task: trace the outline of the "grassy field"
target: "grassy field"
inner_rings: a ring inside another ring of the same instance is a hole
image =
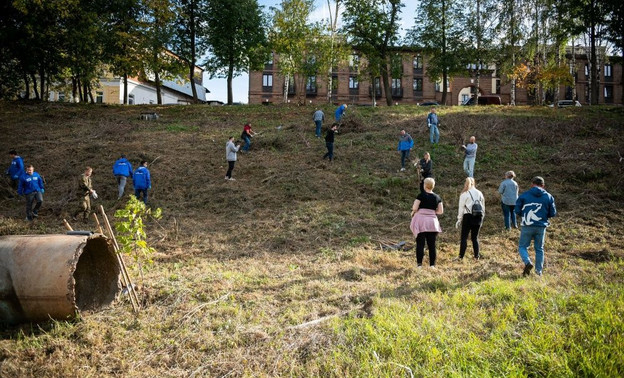
[[[8,199],[5,187],[0,189],[0,234],[64,233],[61,220],[75,210],[75,179],[87,164],[94,168],[93,184],[110,216],[119,206],[111,165],[122,152],[135,164],[147,159],[153,178],[151,206],[163,208],[163,219],[147,224],[150,244],[157,249],[154,265],[139,279],[142,310],[135,317],[125,296],[112,306],[74,321],[56,321],[5,328],[0,332],[0,376],[216,376],[334,376],[338,377],[497,376],[615,377],[624,375],[624,158],[624,109],[587,107],[570,109],[510,107],[439,108],[441,143],[433,148],[427,141],[426,107],[350,107],[344,126],[336,138],[334,163],[322,159],[325,142],[314,137],[311,107],[252,106],[228,107],[133,107],[17,103],[0,103],[0,152],[15,148],[48,182],[40,217],[32,225],[24,220],[22,200]],[[504,231],[497,188],[506,170],[514,170],[522,192],[529,188],[532,176],[542,175],[559,211],[547,233],[545,276],[523,278],[517,247],[519,230]],[[414,250],[381,250],[379,240],[414,244],[409,228],[411,205],[418,192],[418,180],[413,167],[402,173],[396,148],[399,130],[406,129],[417,142],[411,157],[431,151],[437,192],[444,200],[436,270],[416,269]],[[461,146],[473,134],[479,145],[475,170],[476,185],[486,197],[486,216],[480,239],[483,260],[452,262],[459,249],[459,231],[455,229],[457,203],[464,179]],[[225,181],[224,145],[229,135],[237,137],[248,120],[258,133],[249,154],[239,155],[232,182]],[[139,114],[155,111],[161,119],[141,122]],[[81,228],[94,228],[92,224],[76,224]],[[325,108],[329,120],[334,107]]]

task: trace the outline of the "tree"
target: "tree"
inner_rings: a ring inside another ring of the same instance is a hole
[[[196,104],[198,101],[197,89],[195,85],[196,77],[195,69],[198,55],[200,56],[205,53],[207,44],[207,34],[208,0],[173,0],[176,14],[178,15],[176,22],[177,26],[173,45],[175,51],[187,64],[189,82],[192,88],[193,100]]]
[[[613,45],[615,50],[620,52],[620,64],[624,64],[624,3],[620,0],[606,0],[604,3],[606,13],[607,11],[605,36]],[[621,75],[621,83],[624,88],[624,75]],[[622,101],[624,104],[624,91],[622,91]]]
[[[465,72],[465,62],[462,58],[464,47],[464,43],[462,39],[462,16],[459,2],[455,0],[423,0],[415,16],[415,27],[408,34],[408,38],[414,47],[422,49],[429,58],[427,63],[426,74],[433,81],[437,81],[442,77],[442,93],[441,104],[447,104],[447,85],[449,76]]]
[[[524,28],[525,20],[522,16],[525,4],[525,0],[502,0],[498,21],[495,31],[502,36],[499,47],[498,56],[499,65],[501,74],[507,76],[511,81],[510,102],[511,106],[516,104],[516,90],[518,77],[513,74],[517,66],[522,59],[521,55],[524,36]]]
[[[309,63],[310,57],[315,53],[310,50],[307,45],[309,41],[313,39],[315,32],[312,25],[307,21],[313,9],[313,0],[283,0],[280,5],[279,9],[273,8],[274,13],[271,28],[269,35],[270,46],[279,56],[279,61],[278,63],[280,72],[284,77],[284,102],[287,102],[290,78],[294,78],[296,74],[302,74],[306,78],[304,73],[305,65]]]
[[[384,87],[387,106],[392,105],[392,95],[389,77],[389,59],[391,50],[397,43],[399,39],[398,33],[401,9],[403,5],[400,0],[344,0],[345,10],[343,14],[343,28],[350,44],[370,60],[380,62],[380,72]]]
[[[144,32],[145,42],[145,48],[143,60],[143,75],[154,81],[157,93],[157,103],[162,105],[162,80],[170,80],[176,78],[185,71],[185,66],[181,60],[175,55],[166,50],[166,47],[172,43],[175,30],[173,24],[175,20],[175,15],[169,0],[143,0],[146,8],[144,24],[146,25]]]
[[[233,104],[232,79],[249,70],[259,70],[265,62],[266,52],[263,47],[266,43],[266,37],[263,16],[257,0],[241,0],[234,2],[230,0],[208,0],[207,30],[207,42],[210,55],[205,63],[207,68],[211,73],[211,77],[227,78],[228,99],[226,103]]]

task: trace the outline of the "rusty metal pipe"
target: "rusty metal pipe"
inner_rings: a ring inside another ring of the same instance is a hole
[[[112,303],[120,289],[119,282],[120,270],[111,240],[100,234],[88,235],[46,235],[0,236],[0,322],[12,324],[28,321],[38,321],[50,319],[66,319],[74,317],[82,311],[95,310]]]

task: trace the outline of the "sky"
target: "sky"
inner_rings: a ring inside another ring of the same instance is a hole
[[[207,94],[207,99],[227,102],[227,83],[226,79],[209,79],[209,75],[205,73],[204,82],[204,86],[209,89],[211,93]],[[245,73],[233,79],[233,102],[248,103],[249,76]],[[406,6],[402,8],[401,21],[403,31],[412,27],[417,0],[404,0],[403,3]],[[329,18],[329,14],[327,6],[327,0],[315,0],[315,9],[311,17],[311,21],[318,21]],[[264,11],[268,12],[270,7],[279,7],[281,0],[258,0],[259,4],[264,7]],[[332,10],[335,2],[331,0]],[[340,17],[338,25],[340,28]]]

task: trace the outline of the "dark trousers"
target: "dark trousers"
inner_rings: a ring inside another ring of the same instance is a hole
[[[436,244],[437,232],[422,232],[417,235],[416,242],[417,265],[422,265],[422,262],[424,257],[424,253],[425,241],[429,251],[429,260],[430,266],[434,266],[436,258]]]
[[[25,195],[26,199],[26,216],[28,220],[31,220],[38,215],[38,212],[42,204],[43,198],[42,193],[38,192],[32,192]],[[36,201],[34,208],[32,203]]]
[[[228,179],[232,177],[232,172],[234,168],[235,164],[235,161],[228,161],[228,170],[226,174],[226,178],[228,178]]]
[[[464,214],[462,219],[462,223],[460,245],[460,250],[459,257],[462,258],[464,257],[467,247],[467,242],[468,236],[470,233],[473,249],[475,259],[476,258],[480,257],[479,250],[479,245],[478,236],[482,223],[482,219],[474,217],[472,214]]]
[[[409,148],[408,150],[401,150],[401,167],[404,168],[405,168],[405,163],[409,158],[410,152]]]
[[[136,196],[137,200],[141,200],[141,193],[143,194],[143,198],[142,199],[145,204],[147,204],[148,198],[148,189],[136,189],[135,187],[135,198]]]
[[[332,142],[326,142],[326,147],[328,151],[323,157],[323,159],[328,158],[331,162],[333,159],[333,147],[334,143]]]

